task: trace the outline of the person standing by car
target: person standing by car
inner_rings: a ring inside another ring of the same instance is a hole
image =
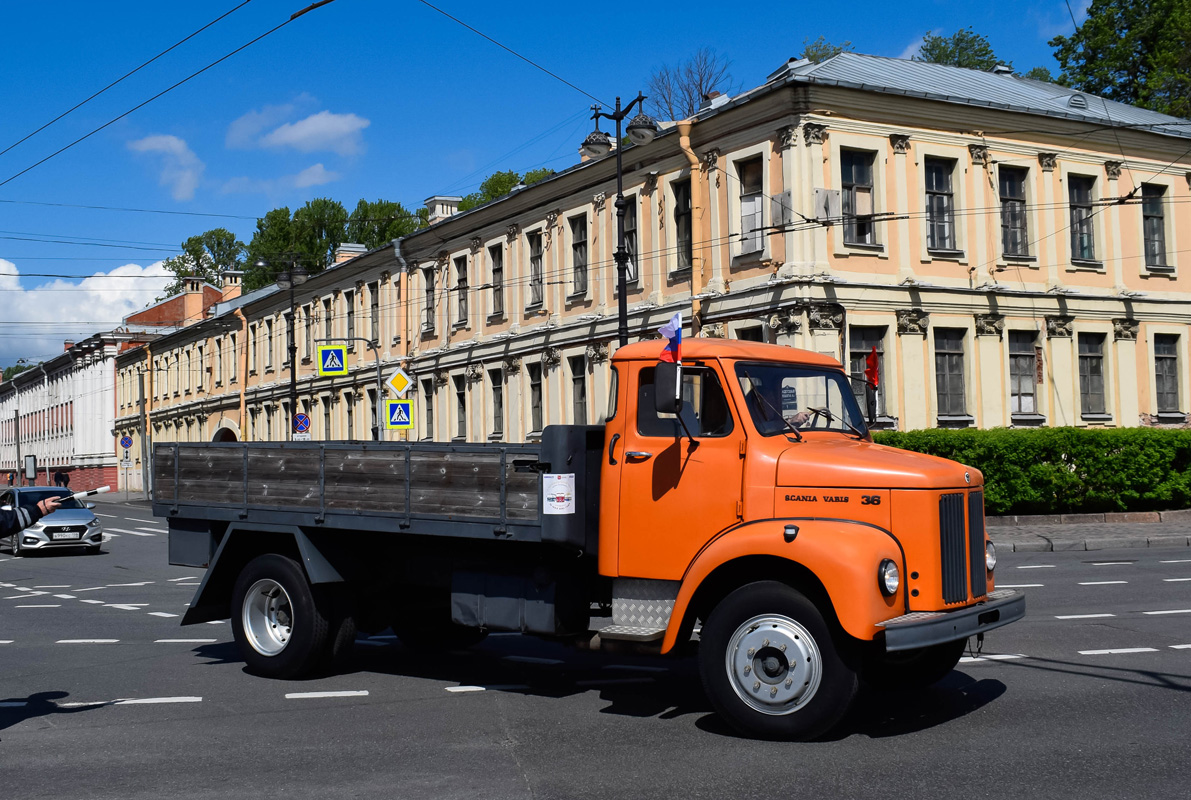
[[[33,506],[27,508],[18,506],[8,509],[0,506],[0,537],[6,537],[18,533],[43,517],[59,509],[62,500],[58,497],[46,497]]]

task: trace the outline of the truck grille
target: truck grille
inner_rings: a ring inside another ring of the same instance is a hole
[[[967,558],[966,551],[964,494],[945,494],[940,497],[939,506],[939,513],[943,598],[946,603],[959,603],[967,600]]]
[[[985,567],[984,548],[985,533],[984,529],[983,494],[980,490],[968,494],[969,544],[971,592],[974,598],[987,594],[987,572]]]

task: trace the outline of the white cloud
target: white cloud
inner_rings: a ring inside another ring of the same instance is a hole
[[[329,170],[321,163],[317,163],[293,175],[288,175],[273,179],[254,179],[246,177],[236,177],[225,182],[221,189],[223,193],[279,195],[298,189],[314,187],[337,181],[342,177],[340,173]]]
[[[299,108],[309,107],[316,102],[314,97],[306,93],[302,93],[291,102],[279,105],[267,105],[258,110],[249,111],[229,125],[225,141],[226,146],[231,149],[247,149],[260,145],[259,137],[267,130],[284,122],[295,114]]]
[[[192,199],[201,177],[205,169],[205,165],[181,138],[170,135],[152,135],[139,140],[129,142],[128,147],[135,152],[160,154],[160,170],[159,183],[164,186],[168,186],[174,199],[180,201]]]
[[[337,114],[324,110],[296,122],[283,124],[262,138],[259,143],[267,147],[291,147],[301,152],[328,150],[344,156],[354,155],[362,149],[362,130],[370,125],[370,121],[351,113]]]
[[[144,266],[129,264],[76,281],[57,279],[36,287],[25,288],[14,263],[0,258],[0,290],[0,320],[19,324],[0,326],[0,364],[10,364],[20,357],[45,358],[61,352],[64,340],[79,340],[95,333],[116,327],[125,316],[143,308],[160,296],[173,277],[159,262]]]
[[[924,37],[918,37],[903,50],[896,58],[908,60],[917,54],[924,41]]]

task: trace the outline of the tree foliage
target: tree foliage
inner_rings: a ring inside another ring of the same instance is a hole
[[[290,215],[288,207],[273,210],[257,221],[257,230],[248,246],[248,266],[245,271],[244,286],[246,291],[252,291],[274,282],[278,273],[284,271],[295,261],[311,274],[321,272],[331,263],[336,249],[346,238],[348,215],[342,203],[328,198],[314,198]]]
[[[348,218],[346,229],[346,241],[362,244],[370,250],[415,231],[425,226],[428,214],[427,209],[423,208],[413,214],[400,203],[382,200],[371,202],[361,199]]]
[[[821,34],[817,39],[812,42],[808,38],[804,40],[804,46],[801,56],[815,63],[819,63],[829,58],[844,52],[855,52],[851,40],[836,44],[827,41]]]
[[[466,211],[509,194],[519,185],[528,186],[545,179],[554,174],[554,170],[547,168],[539,168],[528,172],[523,175],[511,170],[497,172],[490,175],[481,183],[479,190],[464,196],[458,207],[458,211]]]
[[[1176,116],[1191,118],[1191,0],[1093,0],[1086,19],[1071,36],[1058,36],[1050,41],[1062,71],[1059,81],[1078,90]]]
[[[688,59],[674,66],[664,65],[653,73],[648,83],[647,95],[655,116],[665,120],[684,120],[694,115],[706,96],[713,91],[728,92],[731,86],[730,62],[717,54],[714,49],[703,47],[698,50]]]
[[[988,39],[969,28],[961,29],[948,36],[927,31],[917,53],[912,56],[912,60],[985,71],[990,70],[999,64],[1012,67],[1011,62],[1003,61],[997,58]]]
[[[1041,66],[1037,66],[1024,73],[1023,77],[1039,81],[1050,83],[1054,83],[1055,79],[1048,68]]]
[[[2,377],[2,381],[9,381],[18,374],[32,368],[33,365],[25,364],[16,364],[3,368]]]
[[[184,278],[196,277],[218,286],[220,281],[219,274],[226,270],[237,270],[242,268],[245,245],[231,232],[223,228],[217,228],[189,238],[181,244],[182,253],[165,260],[162,265],[165,269],[174,274],[175,278],[166,288],[163,298],[179,294],[184,290]]]

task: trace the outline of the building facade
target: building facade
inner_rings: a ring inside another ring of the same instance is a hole
[[[1186,425],[1190,385],[1187,366],[1191,261],[1182,245],[1191,234],[1191,131],[1175,119],[1001,72],[987,73],[844,53],[821,63],[789,62],[753,91],[710,99],[694,118],[670,125],[652,142],[623,152],[626,244],[631,255],[627,295],[632,339],[650,338],[678,310],[693,335],[755,339],[830,354],[858,377],[874,348],[880,364],[875,425],[886,428]],[[442,441],[531,440],[551,423],[597,423],[604,416],[617,334],[615,156],[575,166],[485,206],[455,214],[457,198],[431,197],[432,225],[385,247],[347,258],[294,290],[292,306],[297,353],[297,409],[311,415],[315,440],[369,439],[378,399],[375,361],[386,374],[400,364],[414,379],[415,437]],[[288,344],[291,296],[272,287],[216,307],[211,317],[118,358],[119,386],[147,386],[144,413],[120,393],[116,428],[133,433],[142,424],[155,440],[286,439],[291,415]],[[312,357],[318,342],[336,338],[377,342],[376,351],[357,343],[344,378],[317,378]]]

